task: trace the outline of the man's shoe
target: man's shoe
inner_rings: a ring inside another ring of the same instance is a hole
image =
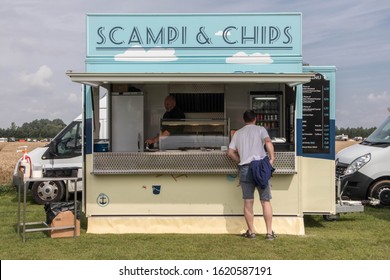
[[[271,240],[271,241],[275,239],[276,239],[277,236],[273,230],[271,234],[267,233],[265,239],[267,240]]]
[[[255,233],[251,233],[248,229],[244,234],[242,234],[243,237],[251,239],[255,239],[256,238],[256,234]]]

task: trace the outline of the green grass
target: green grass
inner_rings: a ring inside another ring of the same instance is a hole
[[[282,235],[274,241],[267,241],[261,236],[254,240],[243,239],[238,235],[195,234],[191,235],[179,234],[122,234],[118,235],[110,234],[99,235],[86,233],[86,219],[82,217],[81,226],[81,235],[75,239],[71,238],[52,239],[44,232],[36,232],[28,233],[24,244],[16,232],[17,214],[17,193],[7,186],[0,186],[0,211],[1,219],[0,260],[62,260],[67,259],[82,260],[227,260],[355,260],[390,259],[390,208],[380,208],[366,207],[364,213],[356,213],[342,214],[338,221],[330,222],[324,221],[321,216],[309,216],[305,217],[306,236],[296,236]],[[27,216],[29,221],[37,221],[44,220],[46,215],[42,205],[33,204],[29,198]]]

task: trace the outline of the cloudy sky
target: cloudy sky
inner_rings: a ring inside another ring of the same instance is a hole
[[[144,0],[140,1],[126,0],[72,0],[62,1],[40,0],[3,0],[0,9],[0,70],[0,82],[2,86],[0,102],[0,128],[8,128],[13,121],[18,126],[36,119],[54,119],[59,118],[68,123],[81,112],[81,86],[72,82],[65,74],[66,70],[84,71],[84,61],[86,50],[86,13],[213,13],[270,12],[303,12],[303,57],[305,62],[315,66],[332,65],[337,66],[336,81],[336,126],[341,127],[376,127],[388,114],[387,109],[390,105],[390,0],[342,0],[319,1],[315,0],[238,0]]]

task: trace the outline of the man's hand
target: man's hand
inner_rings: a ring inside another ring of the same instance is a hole
[[[150,138],[152,139],[148,139],[144,142],[149,145],[156,143],[155,142],[154,138]]]
[[[240,158],[238,152],[235,150],[229,148],[227,153],[229,157],[233,160],[238,163],[239,161],[240,163]]]

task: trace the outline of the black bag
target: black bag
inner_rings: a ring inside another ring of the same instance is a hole
[[[52,221],[59,213],[67,211],[72,211],[73,215],[74,213],[74,203],[73,201],[69,201],[67,202],[59,202],[45,203],[44,207],[46,214],[46,224],[50,224]],[[80,219],[80,202],[77,202],[77,219]]]

